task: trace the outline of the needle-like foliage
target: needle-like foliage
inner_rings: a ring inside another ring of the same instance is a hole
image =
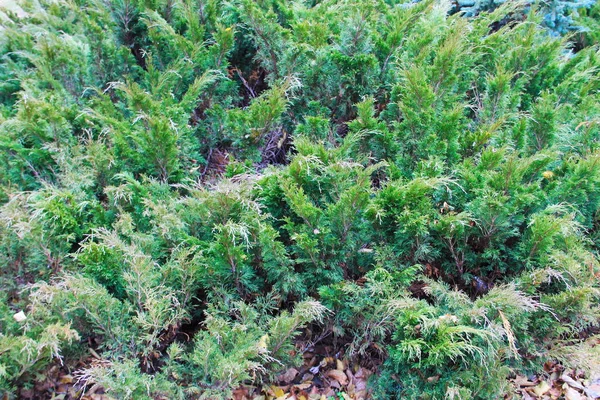
[[[94,388],[116,399],[230,398],[238,387],[269,387],[281,372],[302,362],[301,351],[319,345],[351,364],[378,370],[368,389],[373,398],[446,399],[490,399],[513,395],[508,379],[515,374],[542,373],[546,360],[570,367],[598,371],[599,282],[600,150],[600,64],[598,6],[591,1],[505,2],[501,1],[291,0],[18,0],[0,4],[0,398],[56,398],[65,385],[50,382],[60,371],[79,396]]]

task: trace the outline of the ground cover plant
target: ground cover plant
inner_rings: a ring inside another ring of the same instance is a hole
[[[0,3],[0,392],[4,399],[73,398],[156,399],[282,398],[477,399],[518,398],[524,393],[509,380],[535,375],[565,382],[565,393],[536,385],[536,395],[572,398],[595,397],[589,381],[600,369],[600,265],[598,261],[600,226],[600,64],[598,5],[591,1],[513,2],[232,0],[23,0]],[[559,372],[577,370],[572,377]]]

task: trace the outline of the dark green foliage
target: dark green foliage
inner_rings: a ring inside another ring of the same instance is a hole
[[[544,361],[555,360],[571,367],[597,371],[600,355],[582,339],[597,331],[599,319],[600,111],[598,5],[582,10],[583,3],[552,2],[532,11],[510,1],[500,6],[479,2],[469,15],[454,12],[449,2],[236,0],[70,1],[23,2],[0,14],[0,303],[0,394],[17,399],[53,366],[77,371],[81,386],[101,385],[113,398],[228,398],[239,384],[270,384],[279,372],[300,362],[295,342],[328,339],[351,360],[379,368],[371,386],[374,398],[489,399],[510,395],[509,374],[541,372]],[[588,29],[575,36],[561,36],[572,17]],[[90,349],[101,359],[89,363]]]

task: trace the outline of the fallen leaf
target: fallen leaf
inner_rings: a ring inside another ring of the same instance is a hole
[[[361,367],[354,376],[354,380],[353,381],[355,385],[356,392],[366,391],[368,375],[366,375],[364,371]]]
[[[285,373],[281,374],[278,378],[280,382],[291,383],[295,378],[298,374],[299,372],[298,370],[294,368],[289,368]]]
[[[355,375],[355,377],[359,379],[363,378],[367,378],[371,375],[371,371],[370,371],[367,369],[360,367],[357,371]]]
[[[275,386],[271,386],[270,388],[276,398],[282,397],[285,394],[282,388]]]
[[[309,373],[305,373],[302,377],[302,381],[304,382],[308,381],[312,381],[314,377],[315,376]]]
[[[349,382],[351,383],[355,381],[354,375],[350,369],[346,369],[345,372],[347,376]]]
[[[596,383],[592,384],[586,388],[586,394],[590,397],[594,398],[599,398],[600,396],[600,384]]]
[[[551,399],[558,399],[561,397],[562,393],[562,392],[559,388],[555,387],[554,387],[546,394],[549,395]]]
[[[242,387],[241,388],[235,389],[232,394],[234,400],[245,400],[247,399],[249,394],[247,389]]]
[[[584,386],[579,382],[575,380],[569,376],[565,374],[562,374],[560,378],[562,381],[566,383],[570,386],[577,389],[584,390]]]
[[[26,320],[27,318],[24,312],[22,311],[19,312],[14,314],[13,317],[17,322],[22,322]]]
[[[356,391],[355,394],[355,399],[358,400],[363,400],[367,398],[367,392],[366,390],[362,390],[360,391]]]
[[[344,371],[345,367],[344,368],[344,364],[341,360],[337,359],[336,360],[336,369],[340,371]]]
[[[87,395],[89,396],[93,394],[97,391],[102,388],[99,384],[95,383],[97,384],[92,385],[92,387],[87,391]]]
[[[327,371],[325,375],[330,378],[334,379],[342,385],[346,385],[348,382],[346,374],[342,371],[335,369],[337,370],[331,370]]]
[[[535,397],[531,396],[526,390],[518,390],[518,392],[520,392],[522,396],[522,400],[535,400]]]
[[[583,396],[577,391],[569,386],[568,385],[565,389],[565,396],[566,400],[583,400],[586,398]]]
[[[320,365],[323,367],[327,366],[329,364],[334,362],[334,358],[332,357],[326,357],[321,361]]]
[[[518,375],[514,380],[514,381],[517,386],[524,387],[531,387],[536,386],[536,383],[528,380],[527,377],[520,375]]]
[[[89,349],[89,350],[93,357],[95,357],[97,359],[101,360],[102,358],[100,356],[94,349],[90,348]]]
[[[355,393],[355,385],[352,383],[351,383],[347,386],[346,390],[348,394],[352,397],[354,397]]]
[[[301,384],[298,384],[293,386],[301,390],[305,390],[311,387],[313,385],[310,383],[305,383]]]
[[[551,389],[551,386],[545,381],[541,381],[537,386],[533,388],[533,391],[539,398]]]

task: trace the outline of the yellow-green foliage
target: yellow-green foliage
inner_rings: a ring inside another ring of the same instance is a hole
[[[370,385],[375,398],[490,399],[510,394],[509,374],[540,372],[545,361],[557,360],[571,367],[598,369],[598,354],[583,339],[599,326],[600,89],[597,6],[583,10],[583,2],[556,2],[535,10],[518,1],[496,7],[484,2],[459,14],[448,1],[251,0],[22,0],[17,11],[0,10],[0,395],[17,399],[55,365],[76,373],[80,388],[99,384],[113,398],[226,398],[241,384],[270,384],[279,372],[300,362],[295,341],[329,338],[350,358],[380,366]],[[561,36],[575,21],[588,27],[585,33]],[[99,358],[81,368],[91,350]]]

